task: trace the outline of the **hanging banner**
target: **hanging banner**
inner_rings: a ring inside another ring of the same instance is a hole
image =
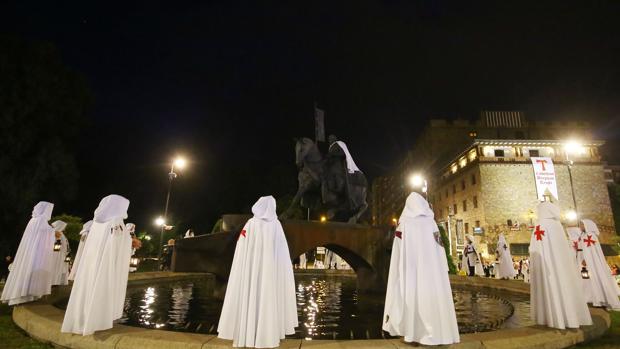
[[[553,162],[550,157],[531,157],[531,161],[533,166],[536,185],[538,201],[544,201],[544,195],[552,195],[558,201],[558,193],[556,179]]]

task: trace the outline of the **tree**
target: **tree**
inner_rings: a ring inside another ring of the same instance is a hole
[[[80,128],[85,124],[85,114],[91,98],[84,79],[64,66],[56,49],[52,44],[27,42],[11,36],[0,35],[0,126],[0,148],[3,152],[0,158],[0,221],[5,229],[0,246],[14,252],[32,207],[39,201],[44,200],[58,204],[73,199],[77,192],[78,173],[73,151]]]
[[[445,252],[447,260],[450,275],[451,274],[456,274],[457,270],[456,266],[453,261],[448,249],[447,246],[449,246],[449,241],[446,233],[443,227],[439,225],[440,234],[442,242]]]
[[[83,225],[82,219],[79,217],[66,214],[62,214],[57,216],[52,216],[51,222],[58,220],[60,220],[68,224],[65,229],[64,234],[69,242],[72,253],[75,254],[77,250],[81,236],[80,235]]]

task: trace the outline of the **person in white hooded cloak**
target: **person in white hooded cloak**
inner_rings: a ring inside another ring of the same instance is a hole
[[[578,263],[583,262],[588,273],[588,278],[584,279],[586,301],[594,306],[603,306],[609,309],[620,310],[620,301],[618,297],[617,285],[612,277],[611,272],[605,259],[598,237],[600,233],[596,224],[592,221],[588,219],[583,219],[580,223],[581,234],[579,241],[579,246],[582,251],[578,256]]]
[[[560,221],[560,211],[559,207],[549,202],[543,202],[538,205],[537,210],[538,221],[532,234],[529,248],[530,258],[530,293],[531,317],[538,324],[560,329],[571,328],[577,328],[582,325],[592,325],[592,320],[583,293],[578,271],[575,267],[574,255],[566,240],[566,235]]]
[[[129,205],[129,200],[119,195],[109,195],[102,199],[94,214],[94,221],[88,234],[67,307],[61,331],[83,335],[89,335],[97,331],[105,330],[113,327],[113,321],[122,317],[131,249],[131,238],[125,227],[124,223]]]
[[[51,265],[54,241],[54,230],[48,223],[51,217],[54,204],[42,201],[33,208],[32,216],[25,229],[2,292],[1,301],[13,305],[33,301],[51,293],[52,277]]]
[[[259,199],[252,207],[253,218],[248,220],[239,235],[234,256],[218,327],[218,338],[232,340],[234,347],[272,348],[279,346],[279,342],[287,335],[294,333],[294,328],[298,326],[295,286],[293,270],[286,239],[281,225],[276,214],[276,201],[271,195]]]
[[[496,250],[496,254],[498,257],[499,264],[497,268],[496,273],[497,278],[502,279],[512,279],[516,276],[516,272],[513,266],[512,258],[508,244],[503,234],[500,234],[499,237]]]
[[[407,199],[396,230],[392,249],[382,329],[395,336],[403,336],[406,342],[415,342],[427,345],[434,345],[458,343],[460,339],[448,273],[448,266],[444,248],[434,215],[427,202],[422,196],[414,192]]]
[[[58,250],[54,249],[52,264],[52,285],[67,285],[68,283],[69,266],[65,259],[70,252],[70,249],[68,241],[64,234],[67,224],[61,220],[57,220],[51,224],[55,231],[55,236],[56,240],[55,244],[60,243],[60,249]]]
[[[93,222],[94,221],[90,220],[84,224],[80,232],[80,240],[74,261],[67,280],[75,280],[75,275],[79,267],[79,265],[82,255],[84,246],[91,226],[92,226]]]

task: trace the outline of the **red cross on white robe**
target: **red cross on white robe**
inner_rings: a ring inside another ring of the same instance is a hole
[[[597,241],[592,239],[592,235],[587,235],[587,239],[584,239],[584,243],[587,243],[587,247],[591,247],[590,246],[595,244],[596,242]]]
[[[398,231],[395,232],[395,237],[402,239],[402,232]]]
[[[238,238],[238,240],[241,236],[246,237],[246,230],[242,230],[239,235]]]
[[[537,225],[534,233],[536,236],[536,240],[540,241],[542,240],[542,236],[544,236],[545,231],[540,229],[540,225]]]

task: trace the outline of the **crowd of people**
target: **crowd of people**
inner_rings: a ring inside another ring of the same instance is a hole
[[[84,335],[111,328],[114,321],[122,316],[131,255],[139,245],[134,236],[135,225],[126,222],[129,200],[119,195],[109,195],[101,200],[92,220],[84,224],[75,262],[71,270],[61,262],[69,250],[62,233],[67,225],[60,221],[49,224],[53,207],[51,203],[41,202],[35,206],[32,217],[25,230],[2,294],[2,301],[14,305],[36,300],[50,293],[51,286],[74,280],[61,331]],[[470,276],[493,276],[500,279],[524,278],[529,281],[532,318],[538,324],[560,329],[573,328],[593,324],[587,304],[620,310],[620,290],[606,263],[598,242],[598,230],[593,221],[583,219],[579,228],[569,228],[570,242],[560,221],[559,207],[549,202],[538,204],[538,221],[530,241],[530,257],[517,262],[511,257],[508,243],[503,235],[498,236],[495,264],[484,266],[473,237],[469,235],[459,268]],[[220,338],[231,340],[234,347],[275,347],[298,326],[297,309],[293,268],[283,228],[276,214],[276,201],[272,196],[259,198],[252,208],[253,217],[248,220],[238,236],[223,306],[217,330]],[[443,241],[428,201],[414,191],[408,197],[394,233],[385,301],[382,329],[394,336],[402,336],[406,342],[434,345],[458,343],[460,339]],[[194,232],[187,232],[187,238],[191,238]]]
[[[0,299],[11,306],[37,300],[50,293],[53,285],[67,285],[69,280],[74,280],[62,327],[62,332],[84,335],[111,328],[114,321],[122,316],[131,256],[141,245],[134,235],[135,225],[125,222],[130,201],[120,195],[110,195],[103,198],[94,212],[93,220],[85,223],[80,233],[80,242],[75,259],[70,270],[69,245],[64,233],[67,223],[58,220],[49,225],[54,205],[52,203],[41,201],[34,207],[31,218],[26,227],[13,261],[7,258],[9,272]]]

